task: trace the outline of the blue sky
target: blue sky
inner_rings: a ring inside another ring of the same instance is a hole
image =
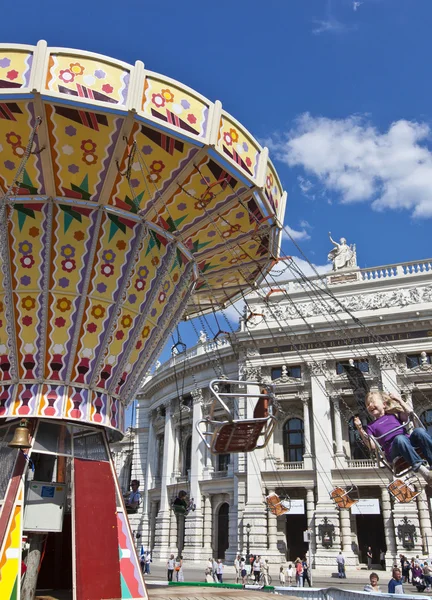
[[[426,258],[431,255],[432,193],[431,97],[432,81],[427,68],[432,52],[430,30],[432,3],[428,0],[250,0],[184,0],[107,2],[75,0],[69,4],[51,0],[10,2],[0,21],[0,41],[31,44],[45,38],[49,45],[80,48],[105,54],[130,62],[142,59],[148,68],[184,82],[213,100],[217,99],[260,140],[268,142],[284,187],[289,193],[286,219],[307,256],[318,265],[325,265],[330,247],[327,232],[356,243],[360,267]],[[285,240],[283,254],[298,254],[291,242]]]

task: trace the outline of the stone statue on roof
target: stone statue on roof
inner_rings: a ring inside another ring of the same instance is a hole
[[[357,267],[356,250],[355,245],[347,245],[345,237],[340,239],[339,243],[334,241],[331,236],[331,232],[329,232],[329,239],[334,244],[335,248],[329,252],[328,259],[332,261],[333,265],[333,270],[337,271],[342,269],[353,268]]]

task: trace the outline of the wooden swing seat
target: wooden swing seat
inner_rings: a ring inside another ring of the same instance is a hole
[[[353,492],[353,488],[347,491],[343,488],[339,487],[335,487],[330,493],[331,498],[340,509],[349,509],[358,502],[358,498],[354,498],[349,494]]]
[[[216,428],[214,435],[214,440],[211,446],[211,451],[216,454],[224,454],[231,453],[248,452],[253,450],[257,447],[259,438],[262,433],[267,423],[267,419],[234,421],[223,424]]]
[[[421,492],[421,490],[417,491],[409,483],[398,478],[396,479],[387,486],[387,488],[390,493],[399,503],[408,503],[415,499]]]
[[[269,510],[273,514],[278,517],[283,515],[289,512],[289,509],[284,506],[283,505],[279,496],[275,493],[271,493],[265,499]]]

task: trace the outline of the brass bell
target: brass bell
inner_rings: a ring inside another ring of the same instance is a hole
[[[29,430],[28,426],[29,422],[27,419],[21,419],[20,424],[16,427],[13,438],[7,445],[12,448],[23,449],[30,448],[31,444],[29,440]]]

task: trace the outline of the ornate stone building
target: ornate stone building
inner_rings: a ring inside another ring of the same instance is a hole
[[[386,488],[392,478],[386,470],[379,467],[358,440],[350,424],[358,408],[342,365],[354,359],[373,389],[398,390],[405,396],[428,429],[432,430],[432,268],[430,260],[368,269],[347,267],[304,282],[279,282],[277,289],[261,288],[248,297],[248,308],[237,332],[224,340],[208,341],[203,334],[196,346],[162,364],[143,384],[138,400],[132,467],[132,476],[140,479],[144,499],[137,514],[131,516],[133,529],[142,534],[141,542],[152,549],[154,559],[163,559],[180,545],[185,558],[204,559],[212,555],[232,561],[237,551],[247,551],[246,524],[250,524],[250,550],[277,562],[304,554],[307,546],[303,540],[303,531],[311,529],[311,549],[315,565],[334,565],[336,555],[342,550],[350,566],[365,562],[366,547],[371,546],[377,564],[380,550],[386,550],[387,565],[400,553],[432,555],[430,491],[421,484],[422,494],[407,506],[394,501]],[[212,456],[204,447],[194,424],[205,415],[211,402],[208,382],[222,375],[229,379],[273,381],[281,408],[277,428],[267,448],[246,454]],[[350,511],[339,511],[328,497],[333,486],[346,486],[357,485],[361,501]],[[273,490],[291,499],[291,509],[286,516],[276,518],[265,509],[264,496]],[[197,509],[178,523],[170,505],[180,489],[185,489],[194,500]],[[410,540],[404,534],[404,523],[412,526]]]

